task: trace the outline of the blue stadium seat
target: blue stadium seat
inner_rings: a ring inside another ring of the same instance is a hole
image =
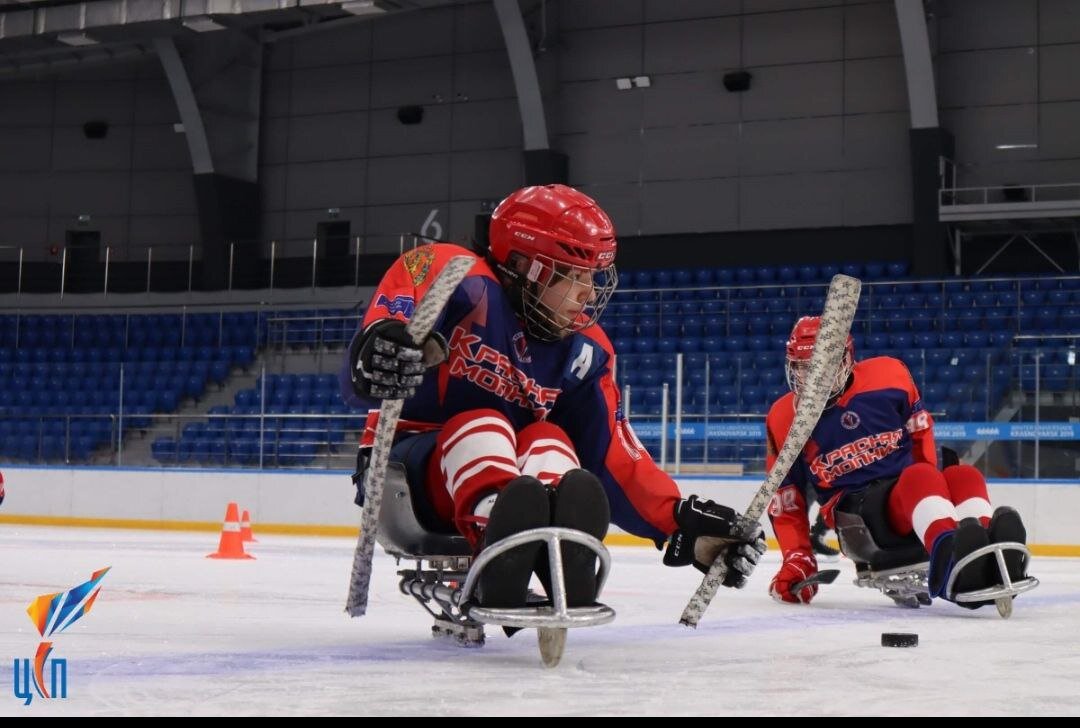
[[[915,311],[911,314],[910,321],[910,326],[913,331],[920,332],[926,332],[931,331],[935,328],[936,318],[935,313],[929,310],[924,309]]]
[[[768,285],[776,282],[777,276],[777,269],[773,266],[757,266],[754,271],[755,282],[762,284]]]
[[[753,285],[756,281],[756,272],[753,267],[743,267],[735,268],[735,281],[737,285],[744,286]]]
[[[697,268],[692,271],[693,281],[693,285],[701,287],[713,286],[716,285],[716,280],[714,270],[709,268]]]
[[[1032,288],[1026,288],[1022,290],[1021,299],[1025,306],[1039,306],[1045,301],[1045,292],[1041,290]]]
[[[757,314],[750,317],[747,326],[748,331],[752,335],[763,335],[771,333],[772,318],[764,315]]]
[[[863,279],[871,281],[879,280],[885,277],[887,269],[887,265],[882,262],[868,262],[864,264]]]
[[[891,279],[904,278],[907,273],[907,262],[903,261],[894,261],[886,266],[886,272]]]
[[[688,337],[699,338],[704,335],[704,320],[699,316],[686,316],[682,322],[682,333],[684,337]]]
[[[962,404],[958,412],[959,419],[962,421],[985,421],[987,417],[985,406],[983,402],[972,401]]]
[[[925,404],[932,410],[947,398],[948,394],[948,386],[942,383],[932,382],[924,386],[921,393]]]
[[[669,315],[660,319],[659,332],[659,336],[670,337],[677,337],[681,335],[682,329],[681,321],[679,315]]]
[[[960,381],[963,369],[960,366],[948,365],[937,368],[936,377],[936,381],[950,384],[955,383]]]

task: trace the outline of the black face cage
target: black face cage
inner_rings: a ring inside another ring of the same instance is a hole
[[[844,391],[853,368],[854,362],[851,348],[847,346],[842,359],[830,388],[829,401],[835,400]],[[809,359],[803,360],[794,360],[786,357],[785,366],[785,372],[789,389],[798,397],[809,369]]]
[[[535,256],[521,284],[521,314],[531,335],[543,341],[556,341],[594,324],[600,317],[617,285],[618,277],[615,265],[600,269],[564,264],[542,256]],[[572,318],[566,317],[564,303],[572,311],[584,285],[591,289],[583,305]],[[563,282],[567,283],[565,296],[553,301],[548,292],[555,286]],[[591,276],[590,283],[581,282]]]

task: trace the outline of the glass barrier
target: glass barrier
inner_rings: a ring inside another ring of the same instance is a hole
[[[58,308],[0,314],[0,458],[7,462],[163,465],[232,465],[248,467],[296,467],[338,467],[356,439],[357,424],[340,400],[335,379],[344,347],[359,327],[362,311],[351,300],[336,308],[288,310],[264,304],[231,311],[215,306],[183,306],[170,313],[95,313],[92,307],[73,314]],[[907,303],[942,307],[936,318],[915,317],[895,292],[868,291],[854,329],[857,357],[896,356],[906,363],[937,423],[937,441],[958,450],[963,458],[997,477],[1076,477],[1080,455],[1080,402],[1076,350],[1078,334],[1065,332],[1079,312],[1068,289],[1045,289],[1013,281],[999,290],[964,291],[962,297],[937,300],[929,290]],[[764,469],[764,416],[770,404],[787,392],[783,363],[786,335],[797,315],[821,310],[824,286],[790,286],[770,299],[743,297],[743,288],[626,291],[619,293],[602,320],[619,353],[616,379],[636,432],[655,457],[677,471],[760,472]],[[986,293],[1006,316],[968,317],[963,306]],[[152,443],[171,438],[176,447],[158,444],[159,459]],[[264,396],[253,382],[271,382]]]
[[[21,463],[210,467],[350,467],[363,416],[349,411],[341,401],[336,378],[346,336],[334,339],[334,331],[353,330],[355,316],[280,318],[291,325],[318,323],[318,329],[302,328],[303,338],[275,339],[270,325],[261,362],[240,363],[212,357],[215,345],[181,346],[176,360],[111,362],[92,360],[56,364],[34,358],[0,362],[0,460]],[[901,353],[920,388],[925,405],[935,416],[937,440],[994,477],[1075,478],[1080,450],[1080,394],[1075,352],[1070,338],[1062,347],[995,351],[914,350]],[[632,354],[620,357],[617,377],[634,430],[656,459],[675,471],[758,472],[764,471],[764,415],[772,401],[784,394],[782,355],[771,352],[703,353],[676,355]],[[204,341],[214,330],[192,324],[189,335]],[[295,363],[285,364],[294,355],[307,371],[297,374]],[[142,328],[132,327],[128,334],[137,337]],[[15,351],[53,351],[39,347]]]
[[[881,355],[897,356],[908,365],[927,409],[935,416],[937,443],[957,450],[964,459],[996,477],[1076,478],[1080,456],[1080,392],[1074,336],[1063,336],[1059,347],[1029,349],[919,349],[860,352],[859,358]],[[704,466],[737,462],[750,472],[764,471],[764,417],[772,403],[788,391],[783,368],[783,341],[773,348],[754,351],[630,354],[618,357],[617,381],[636,433],[654,457],[679,470],[684,464]]]

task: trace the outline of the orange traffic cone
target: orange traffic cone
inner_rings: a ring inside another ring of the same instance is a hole
[[[257,541],[254,537],[251,528],[250,518],[248,510],[244,509],[241,517],[240,526],[241,540],[244,542],[250,542],[257,543]]]
[[[245,553],[242,542],[240,524],[238,514],[238,505],[234,502],[230,502],[227,506],[225,520],[223,524],[218,551],[207,556],[207,558],[227,559],[254,559],[254,556]]]

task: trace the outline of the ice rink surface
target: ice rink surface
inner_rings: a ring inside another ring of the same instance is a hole
[[[430,637],[431,618],[411,599],[397,592],[394,560],[378,552],[368,616],[352,620],[343,613],[353,540],[259,535],[248,548],[256,561],[220,561],[203,558],[217,547],[217,535],[205,534],[7,526],[0,529],[0,651],[4,661],[0,715],[658,715],[1080,715],[1080,559],[1036,558],[1031,571],[1043,585],[1017,599],[1013,617],[1003,621],[992,607],[971,612],[944,602],[913,611],[898,607],[880,594],[852,586],[852,563],[841,560],[842,576],[806,607],[776,604],[765,593],[780,558],[771,551],[745,591],[721,590],[696,631],[678,625],[678,616],[701,576],[695,570],[662,567],[659,553],[647,548],[614,547],[612,575],[601,599],[618,613],[610,625],[571,631],[562,664],[551,670],[540,665],[534,630],[508,638],[489,626],[487,646],[470,651]],[[35,596],[69,589],[110,565],[92,612],[54,639],[54,656],[68,661],[68,698],[23,702],[14,696],[12,668],[15,658],[33,658],[40,639],[25,611]],[[921,645],[912,649],[882,648],[881,632],[918,632]]]

